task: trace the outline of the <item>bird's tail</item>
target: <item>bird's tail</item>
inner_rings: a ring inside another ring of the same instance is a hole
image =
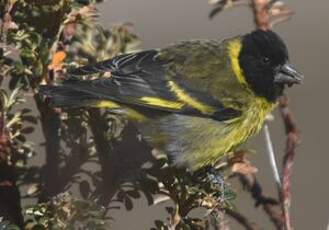
[[[96,103],[97,99],[98,98],[94,95],[90,93],[76,90],[71,87],[63,85],[59,86],[47,85],[40,85],[39,90],[39,94],[44,97],[47,102],[48,100],[48,104],[53,107],[67,107],[76,108],[88,106],[91,106]]]
[[[137,109],[126,105],[123,105],[110,99],[101,96],[92,92],[84,91],[75,88],[68,85],[55,86],[47,85],[41,85],[39,89],[39,94],[45,98],[45,99],[51,107],[55,107],[78,108],[84,107],[105,108],[111,110],[113,113],[124,116],[133,121],[143,122],[146,120],[146,116],[143,111]]]

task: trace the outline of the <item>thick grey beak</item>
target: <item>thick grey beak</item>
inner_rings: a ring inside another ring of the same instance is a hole
[[[293,84],[301,84],[304,78],[304,76],[297,71],[291,64],[287,62],[287,63],[281,66],[278,71],[275,77],[274,82],[279,83],[287,84],[290,86]]]

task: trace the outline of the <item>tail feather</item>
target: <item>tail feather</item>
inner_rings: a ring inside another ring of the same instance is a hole
[[[85,106],[91,102],[97,100],[97,96],[90,94],[86,92],[78,91],[64,85],[63,86],[41,85],[39,89],[39,93],[47,100],[50,106],[55,107],[74,107],[76,108]]]
[[[95,95],[93,92],[83,91],[75,88],[70,85],[53,86],[49,85],[42,85],[39,89],[39,93],[44,96],[49,105],[53,107],[62,107],[75,108],[88,107],[103,108],[110,109],[114,113],[120,115],[125,116],[129,119],[137,121],[142,121],[146,118],[143,113],[127,106],[128,105],[124,106],[109,99],[103,97],[99,95]]]

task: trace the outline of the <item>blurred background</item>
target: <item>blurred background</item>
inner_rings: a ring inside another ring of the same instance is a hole
[[[168,223],[169,214],[177,204],[185,217],[180,223],[196,225],[190,217],[200,217],[205,226],[218,218],[212,214],[204,218],[207,210],[199,208],[186,215],[190,207],[200,207],[200,201],[220,197],[222,190],[209,186],[209,178],[205,177],[201,184],[186,171],[162,167],[152,170],[141,170],[140,166],[150,159],[151,148],[141,141],[135,127],[108,111],[95,109],[61,109],[49,107],[48,102],[38,94],[40,84],[57,84],[66,79],[65,69],[110,58],[120,53],[129,52],[136,49],[136,41],[141,41],[137,49],[160,48],[182,40],[197,39],[222,39],[247,33],[254,29],[253,15],[249,7],[241,6],[225,10],[209,20],[212,7],[207,0],[95,0],[32,0],[11,1],[0,1],[0,83],[0,229],[7,229],[11,222],[26,229],[104,229],[125,230],[164,229],[159,227],[159,222]],[[275,26],[274,30],[282,37],[289,49],[291,61],[305,77],[304,84],[286,90],[290,100],[289,107],[293,111],[303,140],[296,150],[292,179],[292,197],[291,212],[294,229],[329,229],[329,206],[328,161],[327,144],[329,81],[326,70],[329,50],[328,45],[329,38],[328,1],[285,0],[287,7],[295,12],[291,20]],[[275,229],[261,207],[255,207],[255,201],[237,179],[225,181],[230,184],[225,196],[226,205],[233,199],[236,209],[227,209],[227,212],[234,210],[244,215],[263,229]],[[258,170],[256,174],[265,195],[278,198],[277,189],[266,152],[264,137],[261,133],[246,144],[246,149],[256,150],[247,157]],[[277,160],[280,168],[285,150],[286,138],[283,122],[279,113],[274,111],[274,121],[269,123]],[[173,193],[175,202],[165,202],[150,206],[154,194],[158,195],[165,190]],[[230,229],[245,229],[230,219]],[[108,214],[100,205],[111,206]],[[234,191],[237,197],[231,196],[230,190]],[[165,186],[159,193],[159,184]],[[159,160],[154,165],[162,166]],[[222,213],[217,208],[213,213]],[[96,3],[98,13],[93,9]],[[239,173],[231,173],[240,178]]]
[[[329,1],[322,1],[290,0],[284,2],[296,13],[291,20],[277,25],[274,29],[285,41],[289,49],[291,61],[305,76],[304,84],[290,89],[288,94],[291,100],[290,106],[294,113],[298,122],[298,126],[302,132],[302,142],[298,148],[294,168],[292,186],[292,218],[295,229],[326,229],[329,219],[329,198],[328,167],[329,157],[327,145],[327,135],[329,111],[328,105],[329,93],[329,79],[327,71],[329,48],[328,43],[329,39],[328,20]],[[109,0],[98,7],[101,14],[101,24],[107,28],[118,22],[130,22],[134,24],[134,30],[141,39],[141,49],[145,49],[163,47],[176,41],[203,38],[224,38],[250,32],[254,27],[252,15],[248,7],[239,7],[221,12],[213,20],[209,20],[208,15],[211,9],[206,0]],[[154,219],[167,215],[161,207],[147,207],[146,202],[142,200],[137,200],[135,208],[131,211],[115,211],[113,229],[147,229],[154,225]],[[265,150],[264,137],[260,135],[249,142],[248,146],[258,152],[251,157],[255,166],[259,169],[257,176],[264,187],[265,193],[271,195],[271,190],[275,196],[276,189]],[[260,224],[266,229],[271,229],[268,218],[258,209],[254,209],[249,194],[238,191],[243,189],[235,184],[231,185],[238,193],[237,201],[239,210]],[[270,124],[271,132],[279,165],[282,159],[285,143],[284,131],[280,116],[275,114],[276,120]],[[240,229],[236,225],[231,229]]]

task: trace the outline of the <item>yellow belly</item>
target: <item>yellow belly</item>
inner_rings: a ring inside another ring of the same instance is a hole
[[[272,103],[268,103],[265,99],[258,98],[248,107],[249,109],[243,113],[241,117],[225,122],[219,125],[205,128],[207,129],[204,133],[203,143],[199,143],[202,145],[197,149],[193,149],[194,153],[189,153],[184,156],[189,163],[189,166],[195,170],[204,166],[213,164],[226,154],[230,153],[238,146],[244,143],[251,136],[259,132],[265,120],[267,114],[273,110],[276,104]]]

